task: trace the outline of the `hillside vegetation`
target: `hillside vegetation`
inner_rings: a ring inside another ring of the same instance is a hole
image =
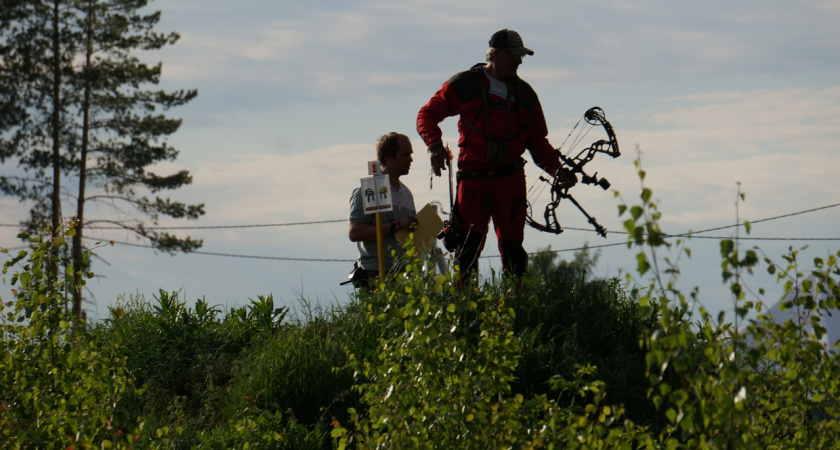
[[[410,248],[408,273],[342,305],[314,306],[302,299],[295,306],[276,305],[272,296],[260,296],[241,307],[225,310],[205,298],[189,306],[179,293],[162,291],[152,299],[133,297],[111,308],[108,318],[98,323],[78,323],[68,309],[76,272],[63,255],[73,224],[60,235],[30,236],[30,248],[9,257],[2,272],[15,297],[3,300],[3,351],[0,360],[0,447],[11,448],[442,448],[831,448],[840,438],[838,395],[840,364],[837,353],[820,342],[825,333],[819,317],[837,311],[839,253],[803,269],[792,250],[782,266],[759,258],[756,250],[741,251],[733,240],[721,244],[722,269],[738,308],[735,317],[749,324],[741,330],[707,313],[676,287],[677,268],[657,259],[657,251],[680,243],[669,243],[658,227],[659,212],[643,185],[640,205],[620,205],[630,245],[638,251],[636,273],[625,281],[588,278],[596,257],[584,249],[570,262],[559,260],[549,249],[531,257],[529,274],[520,285],[496,278],[479,285],[459,287],[454,274],[426,270]],[[742,282],[761,263],[796,295],[786,306],[799,308],[801,321],[776,324],[759,315],[759,303],[747,298]]]

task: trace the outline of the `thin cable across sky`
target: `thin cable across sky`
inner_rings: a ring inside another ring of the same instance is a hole
[[[189,253],[201,255],[237,258],[283,261],[318,262],[337,262],[344,263],[356,261],[354,259],[330,258],[309,258],[278,256],[269,256],[251,255],[197,250]],[[246,228],[295,226],[346,222],[346,219],[315,221],[241,225],[196,226],[188,227],[151,227],[148,229],[162,230],[233,229]],[[665,238],[689,237],[695,239],[710,239],[715,240],[734,239],[730,236],[704,236],[700,234],[742,226],[740,223],[679,234],[665,234]],[[737,237],[741,241],[840,241],[840,237]],[[840,206],[839,203],[824,206],[766,218],[748,222],[753,224],[771,221],[815,212]],[[111,243],[115,245],[120,245],[143,248],[154,248],[148,245],[85,237],[86,240]],[[586,246],[587,249],[595,249],[626,245],[626,241]],[[541,250],[550,253],[559,253],[579,251],[585,247],[577,247],[554,250]],[[566,230],[589,232],[595,232],[590,229],[565,227]],[[103,230],[122,229],[118,227],[88,227],[92,229]],[[607,231],[612,234],[625,235],[629,233],[623,231]],[[482,258],[497,258],[499,255],[483,255]]]

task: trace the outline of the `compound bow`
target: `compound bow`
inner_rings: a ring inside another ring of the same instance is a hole
[[[614,158],[620,156],[619,145],[614,131],[611,124],[607,121],[603,110],[596,106],[586,111],[581,119],[593,127],[600,126],[605,130],[608,139],[601,139],[580,151],[574,158],[563,154],[560,149],[556,150],[562,163],[574,174],[581,174],[581,182],[585,184],[597,185],[606,190],[610,187],[610,183],[604,178],[598,178],[597,173],[590,175],[583,171],[583,167],[592,160],[597,153],[604,153]],[[546,206],[544,214],[545,223],[537,222],[532,216],[532,207],[529,200],[528,204],[526,222],[535,229],[546,232],[557,234],[563,232],[556,215],[556,210],[561,200],[568,199],[582,212],[599,235],[606,237],[606,229],[595,220],[569,193],[570,186],[564,185],[559,177],[553,176],[546,177],[540,175],[539,180],[551,185],[551,201]],[[580,119],[569,134],[570,137],[580,123]],[[575,140],[579,141],[582,137]]]

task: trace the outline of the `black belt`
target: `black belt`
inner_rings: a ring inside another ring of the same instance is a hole
[[[510,165],[494,169],[466,170],[458,171],[456,176],[458,181],[469,179],[481,179],[499,177],[513,173],[523,168],[526,163],[526,160],[520,158],[520,160]]]

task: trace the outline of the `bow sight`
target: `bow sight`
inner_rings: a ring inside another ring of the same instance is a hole
[[[593,159],[596,154],[604,153],[614,158],[620,156],[619,145],[614,131],[611,124],[607,121],[603,110],[599,106],[588,109],[569,134],[567,141],[583,119],[591,126],[588,130],[579,130],[571,147],[576,147],[592,127],[599,126],[603,128],[607,135],[607,139],[598,140],[582,150],[575,157],[570,157],[562,153],[560,148],[557,149],[557,154],[568,171],[581,174],[581,183],[600,186],[604,191],[610,187],[609,181],[604,178],[598,178],[597,172],[590,176],[582,168]],[[559,181],[559,177],[552,175],[550,180],[544,176],[539,176],[539,181],[551,184],[551,202],[547,204],[544,214],[545,223],[536,222],[532,216],[531,201],[528,202],[526,221],[529,225],[538,230],[558,234],[563,231],[556,217],[556,209],[562,199],[568,199],[581,211],[599,235],[606,237],[606,229],[597,222],[595,218],[589,215],[582,207],[568,192],[571,187],[562,185]]]

